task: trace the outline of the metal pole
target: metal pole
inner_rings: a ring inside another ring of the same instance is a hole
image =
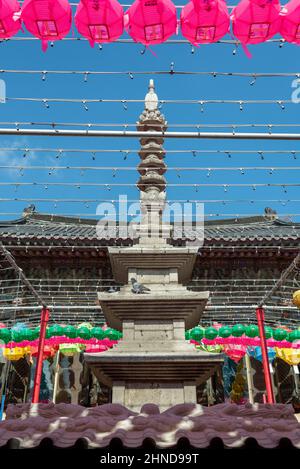
[[[248,391],[249,401],[252,405],[254,402],[254,394],[253,383],[251,367],[251,363],[249,355],[246,352],[245,357],[245,362],[246,372]]]
[[[36,368],[35,374],[34,385],[32,400],[32,404],[37,404],[39,401],[40,387],[42,374],[43,364],[43,355],[47,324],[49,319],[49,310],[43,306],[41,316],[41,323],[39,339],[38,352]]]
[[[231,139],[238,140],[242,139],[259,140],[300,140],[300,134],[296,133],[270,133],[246,132],[235,133],[229,132],[190,132],[176,131],[172,132],[152,131],[145,132],[141,131],[124,131],[100,130],[54,129],[28,129],[0,128],[0,135],[12,135],[35,136],[86,137],[109,137],[114,138],[118,137],[137,138],[149,137],[158,138],[178,138],[201,139]]]
[[[52,399],[53,403],[56,403],[56,398],[58,385],[59,371],[59,364],[60,352],[58,349],[56,356],[55,371],[54,380],[53,393],[53,397]]]
[[[256,314],[259,330],[259,334],[261,343],[262,355],[262,359],[264,374],[264,378],[266,386],[267,402],[271,404],[275,404],[273,389],[269,362],[267,350],[267,344],[265,335],[264,324],[264,308],[256,308]]]

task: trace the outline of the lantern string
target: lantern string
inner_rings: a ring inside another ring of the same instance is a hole
[[[150,70],[142,71],[138,70],[124,71],[107,71],[103,70],[99,71],[93,70],[86,71],[76,70],[48,70],[4,69],[0,69],[0,73],[17,74],[40,74],[45,82],[47,75],[79,75],[86,76],[119,75],[129,76],[150,75],[163,75],[170,76],[170,70]],[[182,70],[173,70],[171,75],[178,75],[187,76],[185,75],[208,76],[213,78],[220,77],[227,77],[232,78],[236,77],[245,78],[300,78],[300,72],[236,72],[204,71]]]

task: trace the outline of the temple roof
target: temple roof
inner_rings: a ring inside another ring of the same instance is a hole
[[[23,217],[19,219],[10,221],[0,221],[0,239],[3,241],[8,240],[12,241],[18,238],[19,240],[30,241],[37,239],[49,242],[50,241],[69,240],[81,242],[93,242],[111,244],[115,241],[121,240],[119,236],[114,233],[104,239],[100,239],[97,235],[96,228],[98,220],[92,219],[74,218],[40,213],[33,211],[28,213],[25,211]],[[285,221],[274,217],[266,216],[255,216],[251,217],[234,219],[225,219],[206,221],[204,226],[205,234],[205,243],[211,244],[223,242],[229,243],[234,242],[252,242],[254,241],[262,243],[269,241],[273,242],[280,241],[286,241],[290,244],[296,244],[300,239],[300,223],[289,221]],[[174,225],[174,244],[178,244],[186,239],[190,239],[190,234],[187,229],[182,236],[178,236],[177,227]],[[129,239],[123,240],[127,245],[131,240]]]

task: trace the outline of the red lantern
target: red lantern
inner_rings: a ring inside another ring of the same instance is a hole
[[[272,37],[279,32],[280,25],[281,21],[279,0],[242,0],[232,11],[231,17],[233,32],[236,37],[241,41],[242,45],[259,43],[264,42]]]
[[[146,45],[163,43],[165,41],[172,35],[176,33],[177,27],[176,7],[171,0],[135,0],[128,10],[125,14],[125,27],[128,33],[135,41]]]
[[[183,7],[180,20],[182,33],[192,44],[197,45],[201,43],[212,43],[217,41],[228,33],[230,25],[229,13],[226,4],[224,0],[193,0]]]
[[[24,23],[29,32],[42,41],[42,50],[45,51],[48,45],[48,41],[54,41],[59,40],[66,36],[70,30],[72,22],[72,17],[71,6],[67,0],[25,0],[22,9],[22,14],[21,16]]]
[[[122,35],[124,27],[124,23],[123,19],[124,15],[123,9],[117,0],[81,0],[77,8],[74,20],[77,28],[80,34],[88,39],[92,48],[95,43],[107,43],[112,42],[119,38]]]
[[[0,38],[4,38],[6,39],[11,37],[15,35],[21,28],[20,11],[20,7],[19,3],[15,0],[0,0]]]

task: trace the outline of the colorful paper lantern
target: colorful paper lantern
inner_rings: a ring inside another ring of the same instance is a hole
[[[64,327],[64,335],[70,338],[76,338],[77,336],[77,328],[71,325],[67,325],[69,326]]]
[[[225,338],[229,337],[230,335],[231,337],[232,332],[232,328],[231,328],[228,326],[222,326],[219,330],[218,332],[220,337]]]
[[[34,340],[35,339],[39,338],[40,330],[40,326],[39,326],[33,329]]]
[[[240,361],[246,353],[247,347],[243,345],[224,345],[223,348],[225,354],[232,360],[236,362],[236,363]]]
[[[285,40],[291,43],[300,44],[300,0],[292,0],[282,7],[281,14],[282,18],[280,26],[280,33]],[[293,294],[297,294],[296,304],[300,308],[300,291],[298,291]]]
[[[49,328],[50,337],[56,336],[60,336],[64,335],[64,328],[61,326],[57,324],[54,325],[50,327]]]
[[[180,22],[182,34],[194,45],[210,43],[216,42],[229,32],[230,24],[229,12],[225,1],[221,0],[191,0],[181,11]]]
[[[66,356],[72,356],[76,354],[81,352],[85,347],[83,344],[76,343],[72,343],[70,344],[60,344],[59,347],[59,351]]]
[[[273,333],[273,332],[272,328],[271,328],[267,326],[264,328],[265,334],[266,339],[268,339],[272,337]]]
[[[100,340],[104,338],[105,334],[104,330],[100,327],[93,327],[91,331],[92,337],[94,337]]]
[[[233,34],[240,40],[243,45],[250,44],[255,44],[263,42],[269,39],[279,32],[281,20],[280,13],[280,5],[279,0],[241,0],[239,4],[233,8],[231,15]]]
[[[71,7],[68,0],[25,0],[23,4],[21,17],[28,31],[42,41],[42,50],[45,52],[48,46],[48,41],[54,41],[59,40],[66,36],[71,29],[72,17]]]
[[[12,337],[11,330],[5,328],[1,328],[0,331],[0,340],[1,340],[5,343],[7,343],[11,341],[11,335]]]
[[[55,347],[56,346],[45,345],[43,351],[43,360],[44,360],[55,355],[58,348],[57,346]],[[33,357],[37,357],[38,353],[38,346],[30,346],[31,354]]]
[[[200,327],[195,327],[195,328],[191,330],[190,334],[190,338],[195,341],[200,342],[201,340],[204,336],[204,329]]]
[[[87,327],[79,327],[78,330],[78,337],[80,337],[84,339],[90,339],[91,337],[91,330]]]
[[[237,324],[232,327],[232,334],[234,337],[238,337],[242,336],[245,332],[245,326],[241,324]]]
[[[276,347],[275,349],[277,357],[281,358],[283,360],[290,365],[298,365],[300,362],[300,349],[284,348],[278,348]]]
[[[295,341],[296,340],[300,340],[300,330],[293,330],[292,332],[288,333],[287,340],[291,342]]]
[[[124,21],[126,30],[131,37],[137,42],[139,42],[147,46],[153,44],[157,44],[162,43],[167,40],[170,36],[176,33],[177,25],[176,9],[171,0],[135,0],[125,14]]]
[[[111,340],[119,340],[121,338],[121,334],[117,331],[113,329],[109,328],[104,331],[105,337],[110,339]]]
[[[124,27],[124,15],[123,8],[117,0],[81,0],[78,5],[74,19],[77,28],[80,34],[88,39],[93,48],[95,43],[107,43],[112,42],[119,38],[122,35]]]
[[[255,337],[259,335],[259,331],[258,326],[251,324],[253,325],[250,325],[246,326],[245,332],[246,336],[251,337]]]
[[[223,349],[223,346],[219,345],[205,345],[202,343],[198,344],[194,347],[198,350],[203,351],[211,353],[222,353]]]
[[[288,334],[289,333],[285,330],[280,328],[276,328],[278,329],[273,330],[273,338],[278,341],[282,341],[286,339]]]
[[[260,346],[256,346],[258,347],[248,347],[247,353],[251,356],[258,360],[262,362],[263,358],[262,357],[262,351]],[[267,347],[267,352],[269,361],[273,361],[276,356],[276,352],[273,348],[269,347]]]
[[[293,304],[299,308],[300,308],[300,290],[298,290],[293,293]]]
[[[19,3],[15,0],[1,0],[0,5],[0,38],[4,38],[6,39],[11,37],[15,35],[21,28],[20,12],[21,10]]]
[[[82,322],[84,323],[81,323],[76,327],[81,328],[81,327],[88,328],[90,330],[92,330],[93,327],[91,323],[87,322]]]
[[[16,347],[12,348],[4,348],[3,352],[3,356],[8,360],[13,361],[17,361],[24,357],[24,355],[30,352],[30,348],[28,347]]]
[[[205,333],[204,335],[206,339],[212,340],[216,338],[218,334],[217,328],[216,330],[214,327],[210,327],[206,329],[205,328]]]

